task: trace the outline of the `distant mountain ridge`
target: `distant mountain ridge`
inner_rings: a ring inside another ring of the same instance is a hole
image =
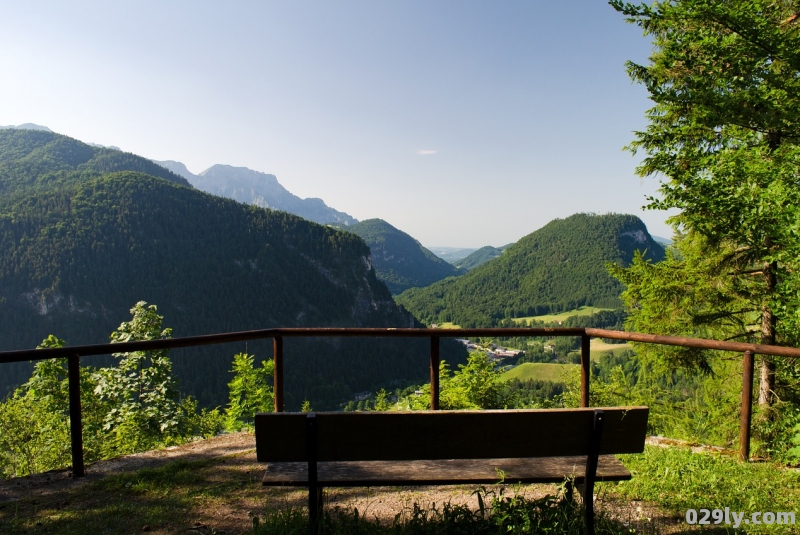
[[[454,265],[456,262],[465,258],[477,250],[477,248],[440,247],[428,247],[429,250],[438,257]]]
[[[345,227],[340,227],[361,237],[371,249],[373,263],[378,279],[384,282],[393,294],[397,294],[409,288],[427,286],[444,278],[459,275],[463,272],[433,254],[412,237],[380,219],[370,219]]]
[[[32,123],[23,123],[25,124],[16,125],[0,126],[0,130],[5,129],[33,130],[36,130],[48,132],[53,132],[48,127],[34,124]]]
[[[508,244],[498,248],[490,246],[483,247],[475,251],[466,257],[458,261],[452,263],[456,268],[468,271],[486,263],[487,262],[502,255],[505,250],[513,244]]]
[[[278,181],[275,175],[255,171],[248,168],[217,164],[196,175],[190,172],[183,163],[169,160],[154,162],[187,179],[194,187],[205,192],[261,207],[289,212],[319,224],[329,224],[352,225],[358,221],[348,214],[336,210],[326,205],[322,199],[316,198],[303,199],[286,190]]]
[[[442,280],[428,287],[410,289],[397,296],[396,301],[427,324],[450,322],[466,327],[491,327],[506,319],[572,310],[584,306],[616,308],[620,306],[621,284],[609,275],[605,267],[607,261],[626,265],[630,263],[636,250],[646,251],[646,258],[656,261],[664,258],[664,248],[652,239],[642,221],[635,216],[614,214],[605,215],[577,214],[564,219],[556,219],[512,245],[499,257],[489,261],[459,277]]]

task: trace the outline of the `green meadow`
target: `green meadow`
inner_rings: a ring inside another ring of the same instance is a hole
[[[572,310],[557,314],[553,314],[515,318],[513,318],[513,322],[525,325],[531,320],[541,321],[546,323],[559,322],[564,322],[567,318],[575,316],[589,316],[602,311],[609,311],[614,309],[583,306],[576,310]]]
[[[523,363],[501,374],[501,380],[506,381],[514,379],[518,379],[522,381],[533,379],[538,380],[556,382],[564,382],[564,377],[568,374],[570,370],[577,367],[577,364],[539,363]]]

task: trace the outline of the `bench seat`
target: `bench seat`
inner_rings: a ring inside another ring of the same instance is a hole
[[[322,488],[329,487],[444,485],[450,484],[541,483],[558,483],[566,480],[568,497],[574,484],[582,486],[587,534],[594,535],[593,487],[596,481],[617,481],[630,479],[631,475],[612,454],[640,453],[644,449],[648,412],[647,407],[615,407],[600,409],[582,409],[384,412],[348,413],[259,413],[255,415],[257,459],[269,464],[261,483],[270,486],[309,487],[309,528],[311,535],[318,532],[322,510]]]
[[[318,484],[330,487],[450,485],[457,484],[494,484],[502,481],[509,484],[524,483],[560,483],[570,476],[574,477],[574,484],[583,484],[587,460],[586,456],[566,457],[483,459],[422,460],[410,461],[331,461],[318,463]],[[266,486],[308,486],[308,462],[274,462],[268,464],[262,483]],[[595,481],[621,481],[631,479],[631,474],[614,455],[600,455]]]

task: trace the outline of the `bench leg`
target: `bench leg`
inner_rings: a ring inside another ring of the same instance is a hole
[[[593,496],[600,449],[600,442],[602,434],[604,421],[604,415],[603,411],[599,409],[595,409],[589,443],[585,476],[585,482],[583,488],[583,499],[585,510],[586,531],[587,535],[595,535],[595,521]]]
[[[320,530],[322,518],[322,487],[318,484],[317,447],[317,438],[316,413],[309,413],[306,418],[307,456],[308,454],[308,482],[309,496],[308,500],[309,512],[309,531],[310,535],[317,535]]]
[[[584,486],[582,494],[583,502],[585,510],[585,515],[586,531],[587,535],[595,535],[595,522],[593,492],[593,485],[587,485]]]
[[[323,516],[323,488],[317,485],[311,486],[310,484],[309,489],[308,506],[309,504],[309,531],[310,535],[316,535],[319,533]]]

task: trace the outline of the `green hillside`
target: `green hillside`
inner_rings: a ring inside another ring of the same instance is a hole
[[[113,149],[95,147],[65,136],[48,131],[4,129],[0,131],[0,197],[21,196],[35,190],[57,187],[94,178],[110,172],[131,171],[143,173],[185,186],[192,187],[187,180],[143,157]]]
[[[539,322],[548,323],[562,323],[569,319],[569,318],[594,315],[604,311],[609,311],[613,309],[584,306],[576,310],[570,310],[555,314],[547,314],[535,316],[513,318],[513,322],[520,326],[524,326],[529,323]]]
[[[393,294],[397,294],[409,288],[427,286],[444,278],[459,275],[461,271],[433,254],[412,237],[380,219],[370,219],[342,228],[363,238],[372,251],[372,260],[378,279],[384,282]]]
[[[556,313],[586,306],[605,308],[620,308],[621,285],[606,272],[605,262],[616,262],[628,265],[637,249],[647,251],[647,257],[657,261],[663,258],[664,248],[652,240],[644,224],[636,216],[578,214],[567,218],[555,220],[509,247],[503,255],[457,278],[446,279],[425,288],[410,289],[396,297],[396,301],[427,324],[452,322],[465,328],[495,326],[503,319]]]
[[[481,248],[462,259],[452,264],[457,268],[468,271],[486,263],[487,262],[502,255],[505,250],[513,244],[509,244],[498,248],[490,246],[486,246]]]
[[[156,304],[175,337],[281,326],[338,326],[407,327],[419,324],[398,306],[368,264],[369,250],[362,238],[285,213],[247,206],[141,173],[123,172],[92,177],[71,175],[42,182],[39,174],[23,178],[38,187],[0,199],[0,350],[32,348],[51,332],[71,344],[107,343],[109,334],[129,315],[128,311],[139,299]],[[428,348],[424,340],[289,340],[285,341],[287,405],[296,409],[305,398],[317,409],[332,408],[358,391],[427,376]],[[185,392],[196,395],[204,405],[225,404],[232,354],[246,349],[261,359],[271,356],[271,340],[173,351],[174,369]],[[0,387],[3,391],[27,379],[29,363],[0,365]],[[31,168],[51,173],[47,160],[30,158]],[[445,344],[450,359],[463,361],[465,356]],[[1,150],[0,162],[10,159]]]

